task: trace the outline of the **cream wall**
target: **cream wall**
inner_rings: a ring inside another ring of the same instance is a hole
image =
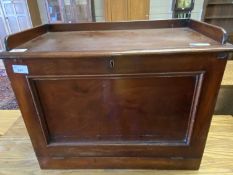
[[[191,15],[191,18],[194,19],[201,20],[201,17],[203,9],[204,0],[195,0],[195,5]]]
[[[150,15],[149,19],[152,20],[163,19],[167,19],[172,18],[172,0],[150,0]],[[104,21],[104,0],[94,0],[95,2],[95,7],[96,21]],[[195,0],[195,6],[193,11],[191,15],[191,18],[199,20],[201,20],[201,16],[204,0]]]
[[[94,0],[95,10],[96,21],[98,22],[102,22],[105,21],[104,14],[104,0]]]
[[[152,20],[163,19],[167,19],[172,18],[172,0],[150,0],[150,18],[148,19]]]

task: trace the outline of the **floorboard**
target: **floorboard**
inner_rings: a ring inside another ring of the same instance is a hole
[[[229,60],[228,62],[227,60],[227,63],[225,71],[221,85],[233,85],[233,60]]]
[[[30,140],[21,117],[17,120],[14,124],[6,133],[6,134],[0,137],[0,175],[126,175],[124,174],[131,175],[172,175],[178,174],[181,175],[233,175],[233,116],[214,116],[209,134],[207,143],[201,166],[200,171],[176,171],[142,170],[42,170],[40,169],[36,158],[32,148]]]
[[[0,137],[5,134],[8,130],[13,124],[17,119],[18,118],[19,118],[21,114],[19,110],[0,110]]]

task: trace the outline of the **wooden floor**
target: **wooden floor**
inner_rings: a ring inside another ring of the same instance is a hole
[[[159,174],[168,175],[199,175],[233,175],[233,116],[214,116],[209,135],[201,167],[199,171],[175,171],[141,170],[61,170],[40,170],[35,156],[27,133],[23,122],[21,117],[16,121],[12,127],[8,130],[6,134],[0,137],[0,175],[40,175],[38,174],[47,175],[114,175],[123,175],[127,174],[132,175],[161,175]]]
[[[4,135],[13,124],[20,116],[21,114],[19,110],[0,110],[0,136]]]
[[[233,60],[229,60],[227,63],[227,64],[223,78],[222,83],[220,84],[225,85],[233,85]]]

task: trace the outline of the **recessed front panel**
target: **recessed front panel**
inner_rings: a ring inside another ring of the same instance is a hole
[[[48,144],[55,143],[65,144],[70,143],[83,144],[94,143],[96,142],[106,144],[110,143],[117,144],[131,143],[136,144],[146,143],[173,144],[187,144],[192,130],[192,119],[195,117],[193,107],[198,97],[199,92],[197,90],[201,82],[201,73],[181,73],[155,74],[112,75],[86,76],[42,77],[30,78],[31,90],[35,100],[35,103]]]

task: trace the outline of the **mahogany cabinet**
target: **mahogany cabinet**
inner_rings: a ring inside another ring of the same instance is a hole
[[[219,88],[229,53],[233,51],[233,46],[226,42],[226,32],[221,28],[193,20],[163,20],[161,21],[148,21],[101,23],[60,24],[48,24],[9,36],[6,40],[7,51],[0,54],[4,62],[16,96],[40,166],[47,169],[95,168],[186,169],[199,169],[211,120]]]

